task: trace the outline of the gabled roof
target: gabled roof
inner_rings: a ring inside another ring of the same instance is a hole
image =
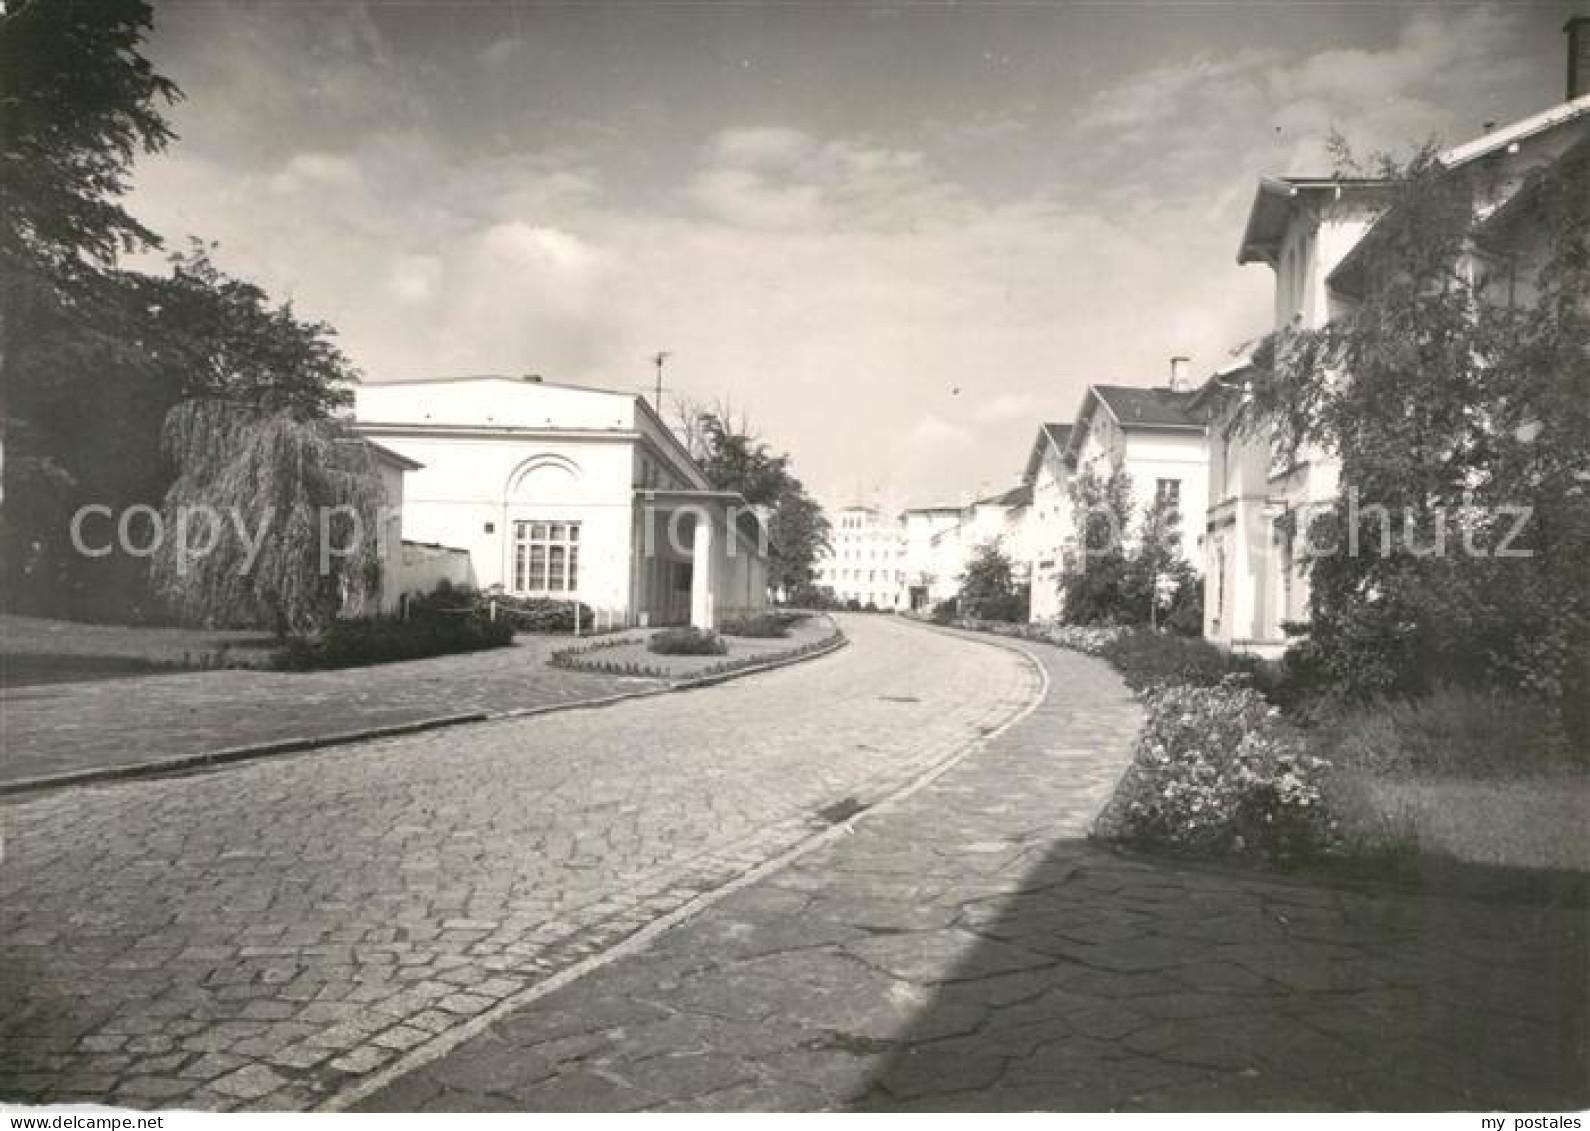
[[[1446,171],[1454,172],[1487,156],[1501,152],[1514,153],[1522,142],[1555,129],[1573,125],[1590,126],[1590,95],[1586,95],[1486,134],[1474,141],[1446,150],[1436,160]],[[1384,226],[1377,221],[1335,266],[1327,277],[1327,282],[1338,291],[1349,294],[1359,293],[1364,287],[1365,266],[1377,248],[1386,241]],[[1489,228],[1494,233],[1514,222],[1533,196],[1534,179],[1526,179],[1523,185],[1495,211],[1510,214]],[[1571,154],[1583,144],[1582,139],[1566,151]],[[1517,199],[1520,209],[1509,212],[1509,207]],[[1590,138],[1589,129],[1584,136]]]
[[[1031,484],[1035,479],[1044,457],[1046,447],[1051,447],[1064,458],[1072,429],[1071,423],[1042,423],[1030,453],[1023,475],[1024,482]]]
[[[374,441],[363,439],[364,443],[377,460],[399,468],[404,471],[419,470],[423,468],[424,464]]]
[[[1531,171],[1523,186],[1487,216],[1479,226],[1475,236],[1481,243],[1494,249],[1504,246],[1510,234],[1538,219],[1546,181],[1544,173],[1548,165]],[[1583,162],[1590,159],[1590,130],[1573,144],[1551,165],[1560,167],[1569,162]]]
[[[1444,151],[1438,158],[1439,163],[1448,168],[1456,168],[1590,113],[1590,93],[1569,101],[1565,101],[1536,114],[1489,132],[1471,141]]]
[[[1091,390],[1104,404],[1119,425],[1126,429],[1142,428],[1201,429],[1204,423],[1192,410],[1193,391],[1162,387],[1144,387],[1113,385],[1093,385]]]
[[[1032,498],[1032,488],[1030,483],[1023,483],[1007,490],[975,501],[972,506],[992,505],[1013,508],[1030,505]]]
[[[1067,458],[1074,466],[1083,442],[1100,407],[1125,431],[1203,431],[1204,417],[1195,405],[1197,391],[1172,389],[1167,386],[1152,387],[1091,384],[1068,439]]]
[[[1201,415],[1207,412],[1211,401],[1217,398],[1219,394],[1230,390],[1240,384],[1232,379],[1253,366],[1253,355],[1251,351],[1246,351],[1210,375],[1203,385],[1194,391],[1191,402],[1192,409]]]
[[[1299,201],[1329,199],[1336,200],[1348,193],[1367,195],[1384,189],[1389,182],[1374,178],[1322,178],[1261,176],[1237,255],[1239,266],[1254,262],[1273,262],[1279,254],[1280,245]]]

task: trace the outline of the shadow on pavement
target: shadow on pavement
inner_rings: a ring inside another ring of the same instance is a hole
[[[1125,857],[1080,841],[1061,841],[1026,875],[1020,893],[964,903],[958,925],[975,943],[936,988],[933,1002],[896,1041],[855,1105],[867,1109],[1438,1110],[1581,1109],[1590,1104],[1590,988],[1583,878],[1563,885],[1489,874],[1467,885],[1444,871],[1437,889],[1304,880]]]

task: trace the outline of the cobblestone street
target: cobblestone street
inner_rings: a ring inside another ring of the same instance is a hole
[[[727,898],[635,953],[501,1018],[479,1035],[362,1101],[364,1110],[1159,1110],[1573,1110],[1590,1103],[1590,955],[1583,887],[1508,876],[1467,890],[1396,888],[1119,855],[1081,839],[1120,772],[1140,713],[1115,675],[1100,662],[1057,649],[1019,645],[1049,670],[1046,703],[920,790],[857,821],[852,832]]]
[[[1037,669],[1008,651],[876,618],[847,618],[853,646],[822,659],[719,687],[580,712],[481,724],[250,763],[208,773],[72,789],[4,805],[0,945],[0,1097],[19,1100],[96,1100],[136,1106],[307,1107],[321,1102],[538,981],[801,841],[841,812],[874,802],[1012,718],[1035,700]]]

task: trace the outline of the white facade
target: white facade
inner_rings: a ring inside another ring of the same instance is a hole
[[[953,511],[937,508],[907,513],[907,523],[916,515],[920,541],[925,540],[925,548],[917,551],[922,556],[913,560],[906,574],[923,579],[928,606],[957,597],[967,568],[977,552],[986,545],[996,545],[1011,559],[1016,582],[1026,583],[1031,559],[1027,521],[1031,491],[1025,484],[1006,491],[974,501]],[[925,568],[914,568],[917,561],[925,561]]]
[[[1024,477],[1033,492],[1027,518],[1027,548],[1031,589],[1029,615],[1032,620],[1051,620],[1059,617],[1061,604],[1059,590],[1068,555],[1076,546],[1071,513],[1071,469],[1067,460],[1066,449],[1071,429],[1070,424],[1045,424],[1039,430]]]
[[[477,585],[516,594],[581,600],[613,623],[694,623],[707,628],[726,611],[766,606],[766,565],[759,518],[739,497],[712,491],[681,445],[641,397],[503,377],[361,385],[356,391],[355,424],[363,435],[424,466],[408,473],[403,512],[405,538],[467,551]]]
[[[1204,541],[1205,637],[1225,648],[1276,657],[1287,648],[1286,625],[1308,617],[1308,579],[1296,545],[1309,515],[1331,504],[1339,492],[1340,464],[1332,454],[1310,446],[1288,458],[1268,436],[1231,435],[1230,423],[1242,395],[1247,366],[1239,364],[1212,376],[1199,395],[1209,412],[1211,486]],[[1359,286],[1356,251],[1373,241],[1373,224],[1387,205],[1387,187],[1377,182],[1262,178],[1238,255],[1239,263],[1266,263],[1275,273],[1275,328],[1317,329],[1348,309]],[[1583,97],[1446,152],[1440,161],[1456,175],[1468,176],[1478,218],[1496,212],[1525,183],[1528,171],[1555,159],[1590,132],[1590,97]],[[1459,269],[1478,270],[1478,258]]]
[[[962,508],[954,506],[932,507],[910,508],[902,513],[901,520],[904,547],[903,568],[905,579],[905,608],[914,611],[926,611],[944,589],[943,570],[947,567],[959,570],[961,566],[944,561],[945,553],[939,542],[939,536],[958,527]],[[954,584],[952,575],[950,588],[953,595]]]
[[[859,505],[840,508],[831,519],[831,551],[816,563],[817,584],[829,588],[840,602],[856,601],[863,606],[871,605],[881,610],[907,608],[904,531],[901,523],[884,515],[877,507]]]
[[[1204,426],[1192,408],[1193,394],[1167,387],[1090,386],[1069,438],[1068,453],[1072,474],[1089,469],[1102,480],[1119,467],[1131,481],[1131,528],[1122,534],[1129,544],[1142,521],[1162,497],[1173,501],[1179,513],[1182,557],[1195,566],[1202,560],[1200,551],[1201,533],[1198,517],[1206,512],[1209,486],[1208,443]],[[1071,515],[1073,535],[1080,546],[1079,521],[1085,516]]]

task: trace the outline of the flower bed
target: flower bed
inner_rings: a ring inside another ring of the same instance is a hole
[[[711,636],[723,651],[660,654],[649,647],[656,638],[679,633],[680,629],[665,629],[647,634],[628,632],[619,637],[556,651],[549,661],[553,666],[616,675],[671,680],[690,680],[720,675],[778,660],[810,654],[834,646],[843,636],[830,618],[816,614],[793,625],[787,638],[776,639]]]
[[[1329,763],[1309,754],[1304,737],[1280,720],[1278,711],[1255,690],[1232,678],[1214,687],[1165,686],[1145,696],[1146,718],[1134,744],[1132,762],[1096,825],[1096,835],[1136,846],[1171,850],[1196,856],[1246,856],[1279,863],[1293,863],[1334,853],[1341,847],[1338,825],[1327,810],[1324,785]]]

